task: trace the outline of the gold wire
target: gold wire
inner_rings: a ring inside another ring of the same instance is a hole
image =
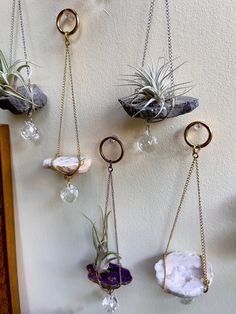
[[[177,224],[182,207],[185,198],[186,192],[187,192],[194,167],[196,167],[197,188],[198,194],[199,215],[200,225],[201,248],[201,263],[203,278],[204,289],[204,293],[208,292],[209,284],[207,273],[206,248],[205,239],[204,225],[203,220],[203,214],[200,189],[200,182],[199,169],[198,160],[200,147],[193,147],[193,160],[190,167],[184,187],[180,201],[180,203],[177,209],[176,215],[174,221],[170,234],[165,251],[163,255],[164,273],[164,281],[163,288],[165,292],[168,292],[166,287],[167,269],[166,261],[169,249],[170,244]]]
[[[65,59],[63,77],[61,93],[60,112],[60,117],[59,128],[57,144],[56,157],[62,156],[61,155],[62,131],[65,106],[65,94],[67,79],[67,73],[69,70],[69,79],[71,92],[71,96],[73,111],[74,123],[75,129],[75,133],[77,148],[78,164],[78,168],[75,170],[77,171],[81,164],[80,158],[81,154],[80,149],[79,132],[78,123],[78,117],[75,98],[73,79],[72,70],[71,58],[70,49],[70,40],[69,33],[65,33]]]

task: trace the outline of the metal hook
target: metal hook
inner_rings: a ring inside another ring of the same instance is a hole
[[[78,30],[80,24],[80,20],[78,15],[76,11],[72,9],[68,8],[67,9],[63,9],[58,15],[56,20],[56,24],[59,31],[59,32],[68,37],[73,34]],[[75,24],[73,28],[69,31],[64,31],[61,24],[61,19],[65,12],[69,12],[74,16]]]
[[[114,136],[111,136],[104,138],[101,142],[99,147],[99,151],[101,156],[104,160],[110,164],[110,167],[112,167],[112,164],[115,163],[119,162],[123,157],[124,155],[124,147],[122,142],[117,138],[119,137]],[[117,159],[113,160],[106,158],[103,151],[103,146],[105,142],[109,141],[111,140],[119,144],[121,150],[121,154],[120,155]]]
[[[184,137],[185,141],[189,146],[193,148],[197,148],[199,149],[205,147],[211,142],[212,138],[213,137],[212,132],[209,126],[204,123],[200,121],[197,121],[190,123],[186,128],[184,132]],[[208,137],[207,139],[204,143],[200,144],[196,144],[198,145],[191,143],[188,136],[189,132],[189,130],[196,125],[201,125],[205,128],[206,128],[208,132]]]

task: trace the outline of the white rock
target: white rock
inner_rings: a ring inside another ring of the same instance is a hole
[[[166,269],[167,273],[166,280],[166,287],[168,292],[176,296],[183,298],[191,298],[196,297],[204,293],[204,286],[202,280],[203,274],[202,276],[201,260],[200,256],[196,254],[187,252],[173,252],[168,254],[166,258]],[[157,280],[159,285],[163,288],[164,284],[164,263],[163,259],[160,259],[155,266]],[[207,262],[207,269],[209,284],[211,284],[213,277],[213,271],[211,265]]]
[[[70,175],[70,174],[75,172],[78,167],[78,157],[72,156],[60,156],[62,157],[44,159],[43,163],[43,167],[58,171],[59,172],[65,175]],[[81,174],[86,173],[89,169],[91,165],[91,159],[83,157],[81,157],[81,165],[79,169],[76,171]]]

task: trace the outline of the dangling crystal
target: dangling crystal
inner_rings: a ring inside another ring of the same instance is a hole
[[[105,312],[111,313],[115,312],[117,310],[118,306],[118,301],[114,295],[110,294],[108,294],[103,300],[102,304],[103,308],[107,311]]]
[[[29,119],[24,121],[24,125],[21,129],[21,136],[26,140],[30,140],[35,141],[39,140],[40,136],[38,130],[38,129],[32,120],[33,119]]]
[[[178,298],[180,299],[180,303],[185,304],[183,305],[188,305],[192,303],[194,299],[191,297],[180,297],[182,298]]]
[[[157,138],[151,134],[150,127],[150,126],[148,123],[146,126],[146,129],[143,135],[138,139],[137,143],[137,147],[139,151],[144,152],[151,152],[155,151],[156,148],[158,143]]]
[[[77,187],[73,185],[70,183],[68,183],[66,187],[63,189],[62,190],[60,194],[61,199],[66,203],[71,203],[75,202],[78,197],[79,192],[78,191]]]

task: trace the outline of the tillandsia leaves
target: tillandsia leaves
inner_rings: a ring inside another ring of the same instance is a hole
[[[109,250],[108,239],[108,223],[111,212],[104,213],[101,209],[102,215],[102,226],[101,230],[98,230],[95,223],[89,217],[85,216],[90,222],[92,226],[92,237],[94,246],[96,251],[95,263],[87,265],[88,275],[88,279],[93,282],[97,284],[105,290],[110,291],[114,289],[118,289],[121,285],[125,285],[130,283],[132,281],[132,277],[128,269],[123,268],[120,264],[120,256],[116,252]],[[119,263],[111,263],[116,260]]]
[[[92,226],[92,236],[93,244],[97,253],[94,265],[95,270],[99,273],[100,273],[107,270],[110,262],[116,260],[120,258],[119,255],[115,252],[109,250],[108,245],[108,224],[109,216],[111,212],[104,213],[101,209],[102,215],[102,228],[100,232],[99,231],[96,226],[96,223],[86,216],[85,216],[90,222]]]
[[[130,86],[134,87],[134,93],[126,97],[124,97],[119,100],[123,106],[128,106],[133,107],[135,112],[133,115],[133,117],[139,116],[141,112],[143,112],[148,109],[152,108],[152,111],[156,113],[153,117],[155,120],[162,113],[166,106],[167,102],[171,103],[171,106],[174,106],[174,102],[171,102],[178,96],[184,95],[192,89],[191,82],[186,82],[175,84],[173,81],[173,73],[181,67],[184,63],[177,65],[174,68],[172,62],[167,61],[163,58],[160,58],[157,66],[151,65],[147,65],[144,69],[144,67],[130,67],[134,70],[134,74],[128,75],[124,75],[122,80],[124,81],[123,86]]]
[[[28,84],[31,74],[31,68],[28,61],[24,60],[17,60],[11,65],[9,65],[2,51],[0,49],[0,91],[3,95],[8,96],[12,96],[17,98],[20,100],[29,102],[33,107],[34,105],[32,98],[32,92],[29,83]],[[23,86],[27,92],[26,94],[27,96],[22,95],[18,90],[18,86]],[[26,78],[21,74],[22,70],[26,70],[27,74]]]

